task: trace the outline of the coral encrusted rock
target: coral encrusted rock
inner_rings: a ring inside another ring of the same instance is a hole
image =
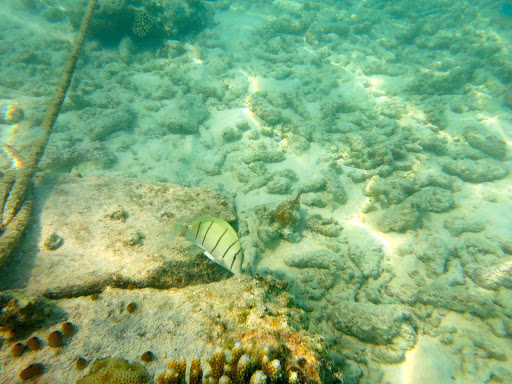
[[[139,363],[130,364],[125,360],[121,358],[105,358],[95,361],[92,365],[89,374],[77,382],[77,384],[145,384],[150,382],[151,377],[145,368]]]

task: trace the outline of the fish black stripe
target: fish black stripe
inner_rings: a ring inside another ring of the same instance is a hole
[[[232,269],[237,256],[240,252],[242,250],[241,247],[240,248],[235,254],[232,261],[230,269]]]
[[[220,242],[222,238],[227,231],[228,229],[226,228],[222,235],[219,238],[216,244],[212,250],[211,249],[210,254],[213,254],[213,252],[216,248]]]
[[[195,240],[197,240],[197,237],[201,227],[202,223],[203,222],[200,222],[195,236]]]
[[[210,225],[206,231],[202,241],[201,245],[204,245],[204,242],[209,231],[214,222],[212,221],[210,224]]]
[[[222,256],[222,258],[224,258],[226,254],[232,246],[238,242],[240,240],[238,239],[234,241],[226,250]]]

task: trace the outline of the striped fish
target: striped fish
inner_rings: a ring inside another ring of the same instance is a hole
[[[193,221],[191,225],[176,225],[174,231],[176,235],[184,235],[187,240],[192,242],[204,251],[204,255],[230,271],[235,274],[241,272],[243,257],[242,247],[240,241],[236,232],[228,222],[211,216],[201,216]]]

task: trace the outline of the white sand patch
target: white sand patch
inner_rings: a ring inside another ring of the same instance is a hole
[[[387,366],[385,369],[384,382],[387,378],[392,384],[436,384],[461,383],[465,381],[453,380],[456,372],[459,366],[458,358],[453,356],[439,341],[428,336],[420,336],[414,349],[413,349],[406,354],[406,361],[398,366]]]

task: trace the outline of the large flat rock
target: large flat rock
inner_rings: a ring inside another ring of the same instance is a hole
[[[82,178],[66,176],[57,180],[41,182],[36,188],[36,198],[32,222],[19,249],[1,270],[0,289],[22,288],[52,298],[77,296],[101,291],[108,286],[125,287],[132,283],[135,287],[148,287],[167,288],[214,281],[227,277],[230,273],[203,256],[198,248],[181,238],[171,239],[174,223],[189,223],[198,216],[207,214],[231,221],[235,220],[235,212],[232,204],[223,196],[216,192],[205,189],[190,189],[162,183],[142,183],[132,179],[93,177]],[[62,245],[52,250],[48,243],[53,232],[63,238]]]

